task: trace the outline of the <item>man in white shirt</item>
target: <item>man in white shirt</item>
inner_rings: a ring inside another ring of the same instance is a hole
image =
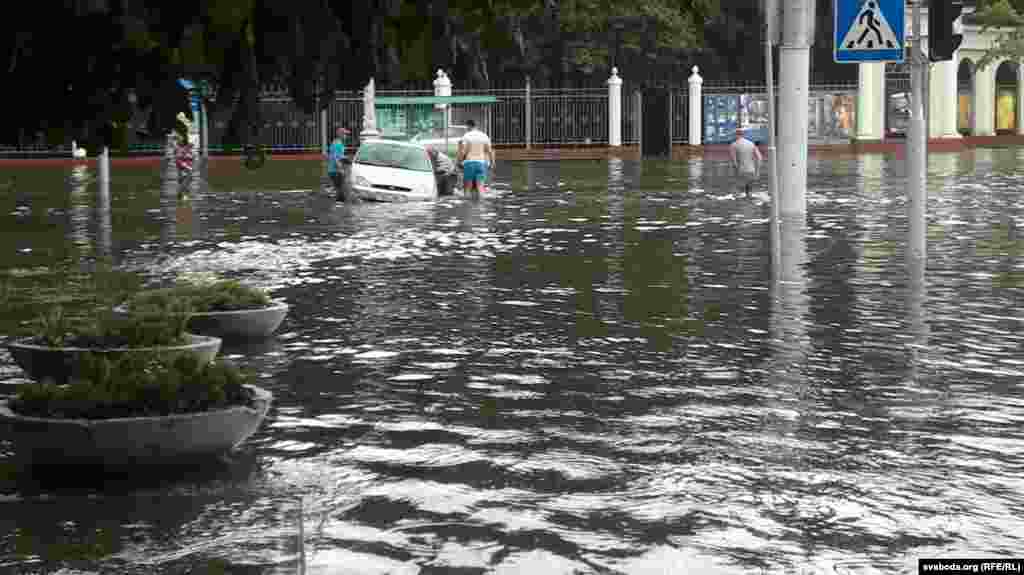
[[[760,164],[763,158],[756,144],[745,138],[743,128],[736,128],[736,140],[730,146],[730,154],[733,166],[738,176],[740,185],[745,189],[746,194],[750,196],[752,186],[759,176]]]
[[[486,134],[476,128],[475,120],[470,119],[465,123],[469,128],[468,132],[464,134],[458,145],[457,163],[461,163],[463,171],[464,192],[468,195],[471,190],[475,190],[478,195],[482,190],[489,168],[495,164],[495,154],[489,138]]]

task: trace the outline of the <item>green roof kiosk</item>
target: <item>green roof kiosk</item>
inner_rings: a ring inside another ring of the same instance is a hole
[[[374,106],[378,129],[384,138],[406,139],[436,130],[442,130],[447,137],[447,126],[450,121],[449,105],[475,105],[494,104],[498,99],[494,96],[399,96],[395,97],[375,97]]]

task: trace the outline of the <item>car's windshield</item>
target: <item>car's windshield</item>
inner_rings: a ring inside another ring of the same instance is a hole
[[[387,142],[362,143],[357,152],[354,161],[361,164],[391,167],[416,171],[432,172],[432,166],[425,150],[415,147],[395,145]]]

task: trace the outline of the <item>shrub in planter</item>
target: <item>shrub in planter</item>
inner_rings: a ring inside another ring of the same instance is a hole
[[[247,377],[230,364],[204,362],[191,355],[169,357],[159,354],[132,354],[115,357],[91,353],[82,360],[83,368],[70,384],[61,385],[51,382],[25,384],[19,387],[13,399],[0,399],[0,420],[14,449],[14,460],[25,466],[78,464],[101,465],[105,469],[126,465],[183,463],[226,453],[256,432],[269,410],[273,395],[268,391],[245,383]]]
[[[173,346],[186,343],[185,330],[192,311],[188,300],[180,299],[167,300],[161,309],[150,308],[131,315],[107,314],[96,316],[90,322],[68,316],[62,307],[56,306],[37,319],[33,336],[28,342],[38,345],[50,347],[111,348]]]
[[[162,310],[149,310],[135,314],[113,314],[108,312],[89,321],[68,316],[61,307],[55,307],[37,321],[33,337],[8,343],[7,347],[16,363],[33,379],[40,381],[49,378],[62,384],[77,376],[86,360],[85,356],[93,354],[116,356],[150,353],[165,355],[197,355],[202,361],[209,362],[215,358],[221,346],[221,339],[196,335],[185,331],[190,316],[187,302],[177,299]]]
[[[188,332],[224,338],[256,338],[269,336],[277,329],[287,314],[289,306],[281,300],[273,300],[263,291],[243,284],[233,279],[200,284],[181,284],[173,287],[142,292],[136,295],[118,310],[122,313],[160,313],[171,301],[187,301],[193,313],[187,325]]]
[[[165,416],[173,414],[204,412],[239,405],[251,405],[254,393],[245,386],[247,379],[237,368],[223,362],[205,363],[193,355],[182,355],[169,358],[151,354],[129,354],[114,358],[96,354],[86,355],[81,371],[70,384],[61,385],[50,382],[22,384],[9,405],[12,411],[23,416],[63,419],[100,419]]]
[[[144,291],[131,298],[127,304],[128,309],[132,311],[141,311],[149,309],[161,310],[177,301],[184,301],[188,303],[192,311],[197,313],[259,309],[270,307],[275,304],[264,291],[246,285],[236,280],[224,280],[216,282],[201,284],[181,284],[173,287]]]

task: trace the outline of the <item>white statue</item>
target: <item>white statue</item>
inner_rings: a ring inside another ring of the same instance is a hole
[[[377,134],[375,108],[375,83],[373,78],[371,78],[364,90],[364,105],[363,128],[362,132],[368,134]]]

